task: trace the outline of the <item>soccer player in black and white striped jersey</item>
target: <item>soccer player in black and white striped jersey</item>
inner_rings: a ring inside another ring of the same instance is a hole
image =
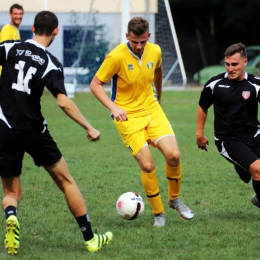
[[[20,244],[20,226],[17,216],[17,211],[22,194],[20,177],[23,157],[25,152],[33,158],[35,165],[44,167],[64,194],[69,208],[78,223],[84,237],[86,249],[91,252],[96,252],[104,245],[109,243],[112,239],[112,233],[97,234],[92,232],[90,221],[82,195],[69,171],[63,156],[49,133],[46,121],[41,112],[40,100],[45,86],[56,99],[59,107],[86,131],[88,140],[98,141],[101,133],[93,127],[81,113],[73,101],[68,98],[65,90],[63,68],[59,61],[46,49],[52,42],[58,33],[58,19],[54,13],[47,11],[42,11],[36,15],[32,29],[35,34],[32,40],[20,41],[7,41],[0,44],[0,63],[3,67],[0,85],[0,174],[4,192],[2,204],[6,217],[6,229],[5,246],[9,254],[17,254]]]

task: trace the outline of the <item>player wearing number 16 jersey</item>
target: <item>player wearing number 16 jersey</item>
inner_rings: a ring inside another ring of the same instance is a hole
[[[4,243],[8,253],[13,255],[17,253],[20,246],[20,225],[17,218],[17,211],[22,194],[20,177],[23,157],[25,152],[31,156],[37,166],[43,166],[53,179],[64,194],[69,208],[76,220],[82,232],[87,250],[93,252],[100,250],[102,246],[109,243],[112,239],[112,233],[96,234],[92,232],[90,221],[83,197],[68,169],[65,160],[48,131],[47,124],[42,115],[40,102],[45,86],[56,99],[59,106],[68,116],[85,129],[88,139],[92,141],[99,140],[100,132],[94,128],[80,112],[72,100],[67,97],[64,82],[63,68],[58,60],[45,49],[51,44],[58,32],[58,20],[55,14],[47,11],[42,11],[36,15],[32,30],[35,34],[34,38],[23,42],[19,41],[7,41],[0,44],[0,63],[3,67],[0,83],[0,173],[4,194],[2,204],[6,217],[6,234]]]
[[[10,41],[0,45],[0,59],[3,64],[3,74],[1,79],[0,98],[0,126],[16,129],[25,130],[34,130],[40,132],[44,132],[46,128],[46,123],[40,111],[40,101],[45,85],[55,98],[59,92],[66,95],[64,84],[63,68],[59,61],[42,46],[32,39],[22,42]]]

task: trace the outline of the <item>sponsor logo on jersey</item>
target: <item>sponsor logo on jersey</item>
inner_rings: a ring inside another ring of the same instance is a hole
[[[16,49],[17,52],[16,57],[17,55],[21,56],[24,52],[24,50],[20,50]]]
[[[25,52],[25,56],[28,56],[32,58],[32,60],[36,61],[37,62],[41,65],[43,65],[45,61],[45,60],[38,55],[31,54],[33,53],[29,50],[23,51],[25,50],[20,50],[16,49],[17,53],[16,55],[20,55],[19,56],[23,55],[24,51]]]
[[[32,54],[32,52],[28,50],[26,51],[25,52],[25,56],[26,56],[32,57],[32,60],[36,61],[41,65],[46,61],[38,55]],[[22,56],[24,52],[24,50],[20,50],[16,49],[16,57],[17,55]]]
[[[154,65],[154,62],[147,62],[146,65],[148,69],[153,69]]]
[[[225,88],[229,88],[231,86],[223,85],[218,85],[218,87]]]
[[[246,100],[250,97],[250,91],[243,91],[242,93],[242,97]]]
[[[133,70],[134,69],[132,64],[128,64],[128,70]]]
[[[32,58],[32,60],[36,61],[37,62],[41,65],[43,65],[45,61],[45,60],[38,55],[31,54],[33,53],[29,50],[26,50],[25,52],[25,56],[28,56]]]

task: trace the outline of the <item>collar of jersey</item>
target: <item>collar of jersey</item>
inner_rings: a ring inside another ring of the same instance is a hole
[[[10,22],[9,24],[13,27],[16,27],[17,28],[15,25]]]
[[[32,39],[29,39],[24,42],[28,42],[37,46],[38,47],[44,49],[42,50],[46,50],[46,47],[40,44]]]
[[[138,59],[139,60],[141,60],[142,56],[142,54],[140,57],[135,54],[132,49],[130,45],[130,42],[127,42],[127,45],[132,55]]]

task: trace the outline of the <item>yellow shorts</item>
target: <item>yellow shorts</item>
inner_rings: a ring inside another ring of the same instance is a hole
[[[114,119],[115,125],[121,137],[123,142],[130,152],[134,156],[140,151],[142,147],[148,143],[156,147],[157,140],[164,136],[169,135],[175,135],[171,125],[160,106],[159,109],[157,109],[151,113],[145,116],[139,117],[129,117],[127,121],[120,122]]]

